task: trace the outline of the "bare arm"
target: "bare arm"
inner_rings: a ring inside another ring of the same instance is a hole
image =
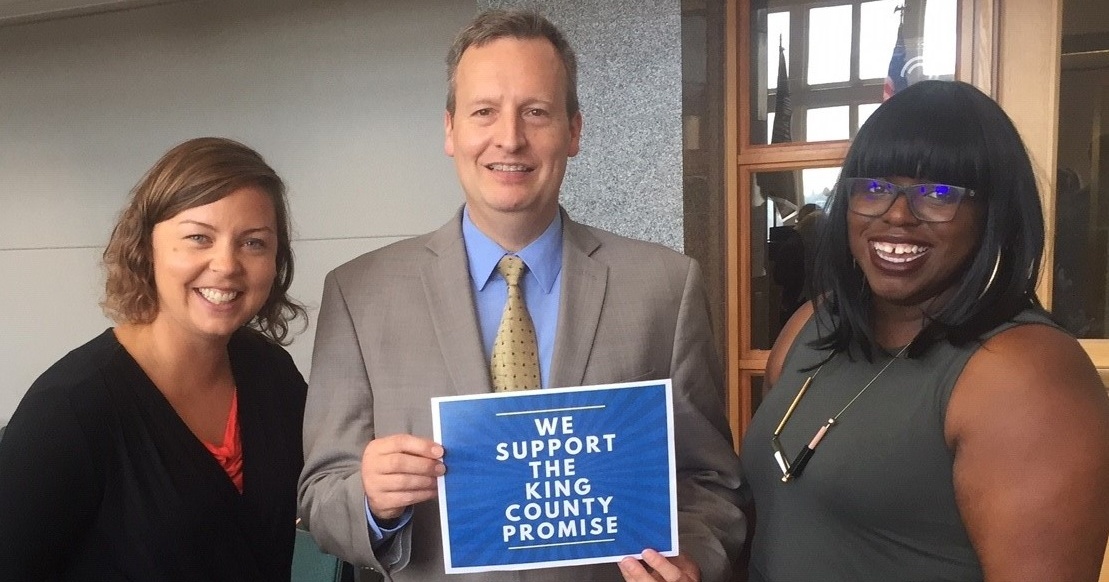
[[[972,542],[982,563],[985,580],[1096,581],[1109,533],[1109,399],[1090,360],[1072,337],[1045,325],[1024,325],[1003,332],[992,338],[971,358],[953,389],[945,423],[946,439],[955,454],[954,480],[957,502]]]

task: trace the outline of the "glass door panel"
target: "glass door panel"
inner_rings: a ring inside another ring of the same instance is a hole
[[[1063,5],[1063,28],[1060,82],[1057,157],[1054,204],[1055,208],[1052,304],[1053,314],[1063,326],[1080,338],[1109,338],[1109,295],[1106,291],[1109,280],[1109,10],[1101,1],[1081,0],[1066,0]]]
[[[751,251],[751,348],[769,350],[784,324],[798,307],[808,300],[805,288],[811,269],[816,233],[829,195],[839,175],[839,167],[760,172],[753,173],[751,188],[756,194],[752,200],[750,245]]]

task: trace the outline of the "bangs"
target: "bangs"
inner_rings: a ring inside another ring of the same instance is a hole
[[[178,183],[172,184],[162,193],[163,201],[156,213],[155,222],[167,220],[186,210],[217,202],[241,189],[253,187],[261,190],[270,199],[279,220],[281,216],[278,202],[285,196],[284,182],[267,167],[263,168],[243,163],[223,164],[209,168],[197,168],[190,174],[184,173]]]
[[[845,160],[843,176],[883,178],[899,176],[965,187],[979,191],[989,182],[986,139],[973,104],[961,94],[939,96],[936,91],[925,90],[893,97],[876,110],[860,130],[855,140],[859,147],[852,148],[859,154]],[[964,102],[962,107],[951,107],[952,98]],[[937,90],[947,93],[948,86],[938,86]]]
[[[843,163],[841,177],[828,201],[814,260],[809,296],[823,299],[827,331],[809,344],[817,349],[850,353],[856,347],[870,361],[876,341],[872,289],[854,257],[851,242],[868,235],[849,229],[850,178],[905,178],[919,183],[934,182],[973,189],[977,235],[957,273],[947,282],[950,298],[934,308],[922,308],[923,328],[911,343],[908,356],[915,359],[939,341],[959,346],[978,341],[1023,310],[1042,308],[1036,296],[1045,237],[1042,207],[1032,163],[1014,124],[995,101],[972,85],[958,81],[923,80],[903,90],[878,107],[857,134]],[[917,223],[905,218],[899,228],[913,229]]]

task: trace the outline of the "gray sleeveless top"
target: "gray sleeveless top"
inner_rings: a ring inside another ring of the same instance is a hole
[[[953,455],[944,441],[944,419],[951,392],[968,359],[980,346],[976,343],[957,348],[946,342],[937,343],[918,359],[898,359],[850,406],[818,446],[801,477],[787,483],[781,481],[782,473],[772,454],[771,436],[803,382],[815,370],[803,371],[828,355],[806,345],[818,335],[814,317],[806,324],[787,354],[780,379],[759,407],[744,437],[741,459],[747,482],[754,500],[756,525],[750,559],[750,582],[860,581],[982,581],[981,567],[958,513],[952,479]],[[792,460],[828,419],[840,411],[893,357],[880,353],[873,363],[839,354],[823,367],[784,428],[779,440]],[[986,338],[1023,322],[1055,325],[1039,311],[1028,311],[987,334]]]

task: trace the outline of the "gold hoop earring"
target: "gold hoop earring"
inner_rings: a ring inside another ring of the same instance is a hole
[[[1000,266],[1001,254],[1000,249],[997,254],[993,268],[986,284],[982,291],[976,299],[981,299],[988,291],[995,279]]]

